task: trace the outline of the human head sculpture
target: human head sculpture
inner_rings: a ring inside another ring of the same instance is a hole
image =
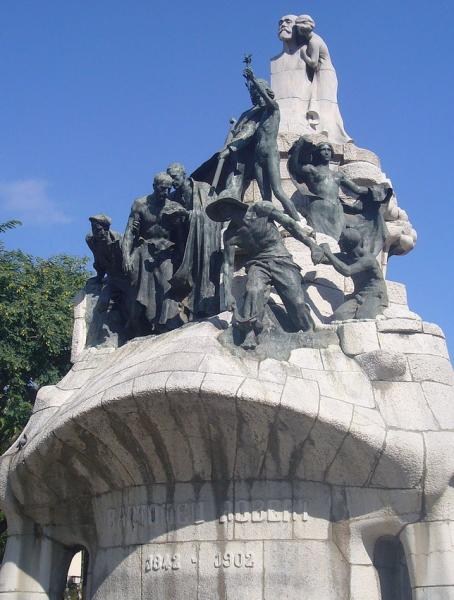
[[[355,229],[351,227],[345,227],[340,237],[339,242],[339,247],[342,252],[349,254],[358,248],[360,248],[362,244],[362,239],[360,233]]]
[[[91,223],[91,226],[93,237],[98,240],[103,240],[107,239],[110,228],[112,221],[110,217],[106,215],[102,214],[92,216],[88,218]]]
[[[302,40],[307,40],[315,28],[315,20],[309,15],[301,15],[296,18],[295,25],[296,30],[298,37]]]
[[[153,182],[153,188],[155,196],[158,200],[165,200],[168,196],[171,189],[173,185],[173,179],[168,173],[164,172],[160,172],[155,175]]]
[[[295,32],[295,25],[297,17],[296,15],[285,15],[279,20],[279,24],[278,35],[279,39],[285,43],[290,41],[294,38]]]
[[[329,164],[333,157],[334,153],[334,149],[332,145],[328,142],[322,142],[317,144],[316,148],[314,152],[314,157],[317,162],[323,164]]]
[[[264,106],[265,102],[258,92],[255,86],[248,81],[245,85],[248,87],[251,100],[254,106]],[[261,86],[259,87],[265,88],[266,93],[273,98],[275,97],[274,91],[271,89],[270,85],[267,80],[261,79],[257,79],[256,82]]]
[[[178,189],[182,186],[186,179],[186,170],[184,166],[180,163],[173,163],[168,166],[167,170],[167,174],[172,178],[174,189]]]

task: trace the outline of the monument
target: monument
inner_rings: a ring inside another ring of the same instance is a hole
[[[70,561],[82,548],[85,554],[84,598],[92,600],[342,600],[454,600],[454,379],[443,331],[410,310],[404,285],[385,279],[388,258],[412,251],[417,236],[374,152],[356,147],[345,131],[337,104],[337,79],[325,41],[315,33],[312,17],[287,15],[278,22],[285,52],[273,61],[271,85],[255,76],[249,56],[244,71],[253,105],[233,125],[224,146],[189,177],[179,162],[154,176],[153,191],[134,201],[124,235],[112,231],[108,215],[91,216],[92,232],[87,238],[97,272],[75,300],[72,369],[57,385],[40,388],[32,415],[20,439],[0,458],[0,502],[8,523],[8,541],[0,578],[0,600],[61,600]]]

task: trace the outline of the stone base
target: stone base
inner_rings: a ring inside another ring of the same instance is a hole
[[[227,313],[160,336],[136,339],[117,349],[84,349],[68,375],[59,384],[41,389],[21,447],[13,446],[0,460],[0,499],[8,520],[9,539],[0,577],[0,600],[60,600],[71,556],[82,547],[89,553],[88,598],[99,600],[196,600],[273,600],[277,598],[320,600],[389,600],[384,590],[399,588],[403,600],[411,598],[454,600],[454,492],[454,413],[453,376],[442,331],[408,310],[404,286],[389,282],[390,313],[375,321],[333,323],[322,347],[294,347],[286,358],[260,358],[251,353],[238,357],[219,341],[229,325]]]

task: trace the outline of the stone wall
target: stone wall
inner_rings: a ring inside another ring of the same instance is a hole
[[[154,598],[243,600],[281,597],[317,599],[386,600],[382,572],[374,561],[381,539],[401,541],[415,598],[437,600],[454,598],[453,500],[454,445],[453,376],[442,331],[408,310],[404,285],[388,283],[391,305],[381,320],[323,325],[333,331],[324,347],[292,349],[287,360],[236,358],[217,339],[228,325],[228,314],[156,337],[137,339],[118,349],[83,349],[69,374],[56,386],[41,388],[23,447],[13,446],[0,461],[0,488],[10,532],[5,565],[0,574],[0,599],[57,598],[61,575],[77,548],[84,546],[90,554],[89,597],[97,600]]]

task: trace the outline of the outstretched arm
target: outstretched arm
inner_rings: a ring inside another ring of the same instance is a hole
[[[343,260],[339,259],[337,255],[332,253],[328,245],[324,243],[321,246],[324,252],[327,259],[333,266],[338,272],[347,277],[357,274],[371,267],[370,259],[367,257],[361,257],[356,260],[352,265],[347,265]]]
[[[306,234],[303,228],[296,220],[273,207],[272,203],[266,202],[261,202],[254,205],[257,216],[266,216],[281,225],[295,238],[310,248],[313,262],[316,264],[320,263],[324,256],[323,250],[316,243],[313,239]]]
[[[340,181],[340,185],[344,188],[346,188],[351,191],[358,195],[361,195],[367,193],[369,189],[368,187],[364,186],[357,185],[356,183],[349,179],[345,177],[342,177]]]

